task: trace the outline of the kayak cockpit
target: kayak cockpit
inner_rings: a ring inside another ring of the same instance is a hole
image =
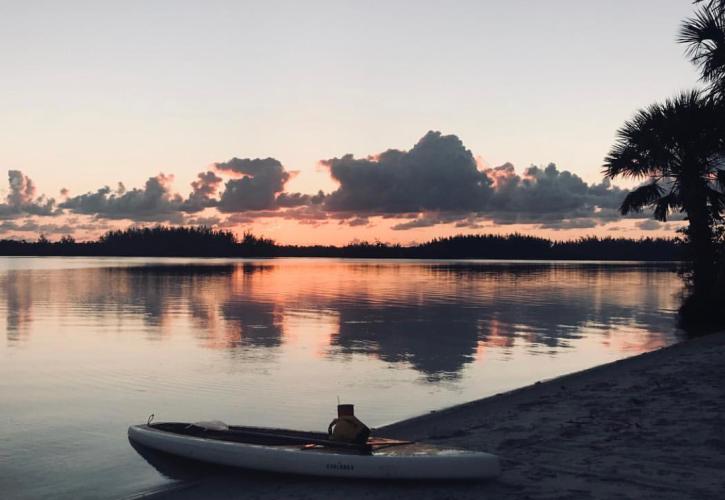
[[[310,447],[319,446],[364,454],[370,453],[373,447],[369,444],[359,444],[331,441],[326,433],[253,427],[231,426],[224,427],[217,425],[211,426],[200,423],[163,422],[146,424],[149,429],[170,433],[177,435],[220,441],[268,446],[306,446]]]

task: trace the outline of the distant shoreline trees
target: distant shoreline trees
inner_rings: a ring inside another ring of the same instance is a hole
[[[37,241],[11,240],[0,240],[0,256],[112,256],[135,257],[323,257],[346,258],[441,259],[569,260],[588,260],[677,261],[685,258],[682,244],[678,239],[658,238],[645,238],[639,239],[586,237],[568,241],[555,241],[545,238],[519,234],[499,235],[462,235],[435,239],[418,245],[404,246],[393,244],[360,242],[341,246],[314,245],[310,246],[278,245],[272,240],[245,233],[240,240],[232,232],[204,227],[173,227],[158,226],[150,228],[132,228],[107,232],[96,241],[78,242],[67,236],[53,243],[42,235]]]

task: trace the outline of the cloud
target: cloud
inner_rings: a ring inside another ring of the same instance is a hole
[[[430,227],[441,224],[456,222],[457,224],[470,216],[468,213],[453,213],[438,212],[434,213],[425,213],[418,217],[392,226],[392,230],[407,230],[419,228]]]
[[[345,211],[359,213],[406,213],[430,210],[482,210],[491,193],[490,180],[484,173],[478,170],[476,161],[472,154],[455,135],[443,135],[439,132],[429,131],[409,152],[391,149],[378,155],[365,158],[355,158],[349,154],[342,157],[325,160],[321,163],[329,168],[331,176],[340,183],[340,187],[328,196],[325,202],[325,209],[332,211]]]
[[[289,171],[275,158],[232,158],[196,175],[187,198],[172,191],[171,182],[174,176],[161,174],[149,178],[142,188],[127,189],[121,182],[116,189],[105,186],[95,191],[71,197],[65,188],[61,193],[61,204],[36,194],[34,183],[19,171],[9,171],[10,189],[5,203],[0,203],[0,219],[12,219],[25,215],[57,215],[65,211],[107,220],[128,219],[137,222],[159,222],[187,224],[199,221],[221,227],[252,223],[255,219],[276,217],[301,223],[321,224],[331,220],[354,227],[371,225],[376,221],[392,219],[392,229],[400,231],[450,224],[458,228],[479,229],[496,224],[529,224],[548,229],[590,228],[622,219],[618,209],[627,192],[611,185],[609,180],[589,185],[575,173],[560,169],[553,163],[546,166],[533,165],[518,173],[510,162],[494,168],[485,168],[482,160],[476,158],[457,136],[429,131],[409,150],[389,149],[382,153],[359,158],[350,154],[321,161],[339,187],[331,193],[309,194],[285,191],[285,186],[295,172]],[[626,218],[643,219],[648,214],[634,214]],[[643,224],[641,229],[648,231],[652,224]]]
[[[172,194],[170,186],[174,176],[161,173],[154,177],[150,177],[146,182],[144,187],[128,190],[120,183],[116,191],[112,191],[108,186],[99,189],[94,193],[89,193],[69,198],[59,206],[78,214],[86,214],[109,219],[129,219],[137,221],[163,221],[175,223],[181,223],[183,218],[180,212],[183,208],[184,200],[177,194]]]
[[[326,196],[321,190],[315,195],[311,195],[299,193],[289,193],[281,192],[276,198],[276,205],[280,208],[305,206],[308,205],[320,205],[325,200]]]
[[[662,229],[665,225],[653,219],[648,219],[637,223],[636,227],[644,231],[650,231]]]
[[[214,164],[218,171],[242,176],[226,182],[224,191],[218,204],[218,209],[222,212],[241,212],[251,210],[264,210],[277,208],[276,196],[284,190],[284,186],[290,177],[290,173],[286,171],[280,162],[274,158],[258,159],[247,159],[233,158],[227,162]]]
[[[31,219],[27,219],[20,224],[16,222],[7,220],[0,223],[0,233],[15,232],[29,232],[47,234],[73,234],[78,228],[69,224],[41,224]]]
[[[323,207],[328,211],[346,213],[351,221],[357,216],[380,215],[384,217],[415,217],[392,226],[396,231],[452,223],[460,227],[479,228],[484,221],[492,221],[499,224],[542,224],[552,228],[594,227],[601,221],[619,219],[618,208],[627,192],[612,186],[608,180],[590,185],[571,172],[559,170],[554,163],[543,168],[532,164],[520,176],[510,162],[498,167],[479,170],[477,161],[458,137],[430,131],[409,151],[391,150],[364,158],[356,158],[351,155],[321,161],[329,169],[331,175],[341,186],[324,199]]]
[[[7,197],[7,204],[14,206],[21,206],[33,203],[36,192],[36,189],[32,180],[17,170],[8,170],[8,176],[10,191]]]
[[[0,203],[0,219],[10,219],[25,215],[43,215],[45,216],[56,215],[55,200],[41,195],[36,197],[36,188],[32,180],[20,171],[16,170],[9,170],[8,175],[9,189],[5,203]]]
[[[198,173],[196,180],[191,183],[192,191],[187,199],[182,204],[181,209],[186,212],[192,213],[200,211],[206,208],[212,207],[218,205],[217,193],[219,187],[224,180],[212,171]]]
[[[184,222],[185,225],[200,226],[214,227],[219,225],[222,223],[222,219],[218,217],[214,216],[208,217],[190,217],[185,219]]]
[[[543,168],[534,165],[526,169],[521,177],[517,174],[512,164],[508,163],[501,166],[485,170],[486,174],[493,180],[494,194],[490,199],[485,211],[486,215],[498,224],[527,223],[542,223],[551,227],[558,222],[562,228],[567,225],[574,227],[593,227],[591,223],[592,219],[616,219],[620,218],[616,210],[626,194],[624,190],[611,186],[609,180],[605,180],[601,183],[589,185],[577,175],[567,171],[561,171],[552,163]],[[581,218],[588,220],[587,225],[577,225],[570,220]]]
[[[357,217],[347,222],[347,226],[348,225],[352,227],[362,226],[366,226],[370,224],[369,218],[365,217]]]
[[[184,223],[184,213],[194,214],[215,206],[222,213],[233,213],[251,211],[276,211],[280,208],[290,208],[321,204],[325,194],[309,195],[298,193],[283,193],[284,185],[290,176],[278,161],[271,158],[254,160],[234,158],[228,162],[213,165],[217,171],[241,177],[228,180],[220,194],[220,188],[224,180],[213,170],[198,173],[196,178],[191,184],[192,190],[186,199],[170,190],[173,177],[162,173],[148,179],[144,187],[128,190],[120,182],[116,191],[105,185],[96,191],[66,199],[60,206],[77,214],[95,215],[100,218],[142,221],[168,222],[178,224]],[[204,222],[211,222],[216,219],[205,218]],[[218,219],[217,224],[227,224]]]

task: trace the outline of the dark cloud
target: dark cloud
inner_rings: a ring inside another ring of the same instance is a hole
[[[280,162],[274,158],[258,159],[245,159],[233,158],[227,162],[215,164],[215,168],[220,171],[242,176],[226,182],[224,191],[218,204],[218,209],[222,212],[241,212],[251,210],[264,210],[277,208],[276,196],[284,190],[284,185],[290,177],[290,173],[286,171]]]
[[[255,217],[252,216],[245,213],[235,213],[230,215],[225,219],[218,224],[220,228],[231,228],[240,225],[251,224],[255,221]]]
[[[214,216],[208,217],[191,217],[184,219],[184,225],[214,227],[219,225],[222,223],[222,219],[218,217]]]
[[[519,174],[511,163],[480,171],[473,155],[457,136],[429,131],[408,151],[390,149],[378,155],[359,158],[347,155],[322,161],[340,187],[332,193],[309,194],[285,191],[286,184],[293,174],[274,158],[233,158],[197,175],[186,198],[171,191],[172,176],[162,174],[149,178],[142,188],[127,189],[121,182],[116,189],[105,186],[96,191],[71,197],[62,189],[62,203],[36,195],[34,183],[19,171],[9,171],[10,190],[5,203],[0,204],[0,219],[11,219],[26,215],[57,215],[64,209],[72,213],[93,216],[97,219],[128,219],[140,222],[192,223],[197,220],[223,227],[251,223],[257,218],[278,217],[303,223],[318,224],[331,220],[352,226],[370,225],[372,218],[395,219],[392,228],[400,231],[451,223],[459,228],[478,229],[494,224],[531,224],[550,229],[590,228],[622,219],[618,209],[627,192],[611,185],[608,180],[590,185],[580,177],[553,164],[543,167],[532,165]],[[214,209],[231,216],[223,220],[205,209]],[[648,214],[635,214],[626,218],[645,218]],[[187,214],[197,214],[204,217],[191,217]]]
[[[16,221],[7,220],[0,223],[0,233],[15,232],[25,232],[40,233],[48,235],[62,235],[71,234],[77,231],[80,228],[67,224],[42,224],[30,219],[28,219],[20,223],[14,222]]]
[[[342,157],[323,160],[322,164],[328,167],[333,178],[340,183],[340,187],[326,198],[325,207],[331,211],[344,211],[362,213],[397,213],[420,212],[428,210],[481,210],[491,193],[490,181],[486,175],[478,170],[473,155],[456,136],[430,131],[410,151],[389,150],[377,156],[357,159],[348,154]]]
[[[323,161],[340,187],[325,198],[324,208],[331,212],[347,212],[351,221],[356,216],[372,215],[414,217],[410,220],[393,225],[393,229],[402,230],[452,223],[460,227],[480,227],[480,223],[487,220],[502,224],[542,224],[553,228],[594,227],[600,221],[620,219],[617,209],[627,192],[611,185],[608,180],[590,185],[571,172],[561,171],[553,163],[545,167],[531,166],[519,176],[511,163],[480,171],[472,154],[455,135],[445,135],[430,131],[409,151],[389,150],[377,156],[358,158],[348,155]]]
[[[183,223],[183,213],[195,213],[218,204],[218,191],[223,179],[211,171],[198,173],[196,180],[191,183],[192,191],[186,199],[172,192],[171,185],[174,176],[161,173],[148,179],[143,188],[127,189],[120,181],[114,191],[107,185],[96,191],[68,198],[58,206],[77,214],[93,215],[100,218],[113,219],[128,219],[136,221]]]
[[[32,180],[20,171],[16,170],[9,170],[8,175],[9,189],[5,203],[0,203],[0,219],[10,219],[25,215],[56,215],[55,200],[44,196],[36,196],[36,188]]]
[[[281,208],[305,206],[308,205],[320,205],[325,200],[326,196],[321,190],[315,195],[311,195],[299,193],[280,193],[276,198],[276,205]]]
[[[312,224],[318,224],[327,220],[329,216],[317,206],[310,205],[290,208],[283,210],[272,209],[268,210],[239,212],[230,214],[222,223],[222,227],[231,227],[242,224],[251,224],[260,219],[271,218],[278,218],[295,221],[299,223]]]
[[[527,168],[522,176],[517,175],[512,164],[508,163],[484,172],[493,180],[494,194],[490,199],[484,214],[499,224],[518,223],[534,224],[539,223],[551,225],[558,222],[566,225],[565,221],[579,218],[596,219],[619,218],[616,210],[626,194],[624,190],[614,187],[606,180],[601,183],[589,185],[577,175],[567,171],[560,171],[553,163],[544,168],[533,166]],[[574,227],[581,227],[572,222],[568,223]]]
[[[427,227],[431,227],[436,225],[456,222],[456,223],[469,218],[469,213],[451,213],[439,212],[437,213],[425,213],[418,217],[392,226],[392,230],[406,230]]]
[[[365,226],[369,225],[370,221],[367,217],[356,217],[351,220],[347,221],[345,221],[349,226],[354,227],[361,226]],[[341,223],[343,222],[342,220]]]
[[[648,219],[637,223],[636,226],[639,229],[645,231],[650,231],[662,229],[666,225],[653,219]]]
[[[218,203],[217,195],[219,187],[224,180],[212,171],[198,173],[196,180],[191,183],[192,191],[187,199],[183,203],[181,209],[186,212],[192,213],[200,211],[206,208],[216,206]]]
[[[107,186],[101,188],[94,193],[89,193],[69,198],[59,206],[78,214],[95,215],[102,218],[113,219],[129,219],[139,221],[164,221],[179,223],[184,219],[180,213],[183,208],[184,200],[177,194],[172,194],[170,186],[173,176],[167,176],[162,173],[147,180],[144,187],[127,190],[120,182],[117,190],[113,191]]]

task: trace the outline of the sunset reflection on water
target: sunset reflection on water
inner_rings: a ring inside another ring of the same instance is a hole
[[[5,317],[5,342],[0,344],[0,390],[9,424],[0,431],[0,437],[11,452],[0,472],[0,482],[20,473],[32,477],[40,460],[51,474],[37,478],[36,496],[52,491],[87,481],[90,471],[103,488],[120,491],[160,481],[121,441],[127,425],[144,420],[150,412],[165,420],[221,419],[236,423],[318,429],[326,425],[337,398],[357,404],[362,419],[373,426],[521,386],[539,380],[661,347],[678,340],[673,318],[682,284],[672,265],[569,263],[417,261],[351,261],[323,259],[236,260],[168,259],[49,259],[5,258],[0,269],[0,307]],[[81,452],[92,458],[72,460],[61,476],[51,473],[57,456],[71,457]],[[105,467],[114,470],[112,485],[98,472]],[[30,446],[23,441],[30,431],[34,437]]]

